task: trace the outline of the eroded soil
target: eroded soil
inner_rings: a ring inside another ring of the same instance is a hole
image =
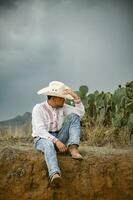
[[[133,148],[123,149],[113,149],[109,147],[93,147],[81,146],[80,149],[81,152],[84,156],[84,160],[82,161],[73,160],[68,154],[58,154],[59,165],[62,172],[63,182],[61,188],[51,188],[47,172],[47,168],[45,162],[43,158],[43,154],[34,150],[31,143],[26,143],[22,141],[18,142],[7,142],[1,141],[0,144],[0,199],[3,200],[49,200],[80,200],[78,199],[87,200],[133,200]]]

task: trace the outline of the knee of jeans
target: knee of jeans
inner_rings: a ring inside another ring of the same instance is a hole
[[[43,152],[45,152],[46,149],[49,149],[54,147],[54,146],[53,142],[47,139],[41,139],[35,144],[35,148],[38,150],[39,150]]]
[[[46,140],[45,145],[45,147],[49,148],[53,148],[54,146],[53,142],[49,140]]]
[[[80,119],[79,115],[75,113],[70,113],[68,116],[69,119],[75,119],[73,120],[77,119]]]

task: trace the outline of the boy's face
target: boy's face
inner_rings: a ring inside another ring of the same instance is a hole
[[[55,108],[58,108],[63,107],[65,100],[64,98],[60,97],[53,97],[54,105],[55,103]]]

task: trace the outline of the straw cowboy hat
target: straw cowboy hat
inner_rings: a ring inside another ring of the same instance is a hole
[[[63,93],[65,89],[69,89],[71,88],[67,86],[63,83],[58,81],[54,81],[50,82],[48,86],[38,91],[37,94],[41,95],[54,96],[61,97],[67,99],[73,100],[73,97],[69,94],[63,94]]]

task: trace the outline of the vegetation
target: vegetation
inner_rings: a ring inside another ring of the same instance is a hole
[[[80,96],[83,104],[84,104],[86,113],[84,118],[82,121],[82,125],[87,127],[88,128],[95,127],[97,130],[97,127],[103,127],[104,129],[108,127],[109,130],[110,126],[114,132],[118,132],[119,129],[124,130],[126,129],[126,134],[127,132],[129,136],[129,140],[132,140],[133,132],[133,81],[129,82],[128,82],[123,86],[119,85],[117,89],[112,93],[108,92],[106,93],[102,91],[102,92],[97,91],[97,90],[93,93],[88,93],[89,91],[88,87],[85,85],[80,86],[79,90],[75,92]],[[70,101],[66,103],[72,104],[74,104]]]
[[[81,122],[81,129],[82,135],[81,140],[85,142],[90,145],[102,146],[108,144],[112,144],[116,146],[119,144],[131,144],[131,141],[133,141],[133,81],[130,81],[123,86],[119,85],[117,89],[113,93],[107,92],[108,93],[96,91],[92,93],[89,93],[89,89],[86,85],[82,85],[76,93],[79,95],[85,107],[85,115]],[[1,122],[0,123],[0,138],[27,138],[31,138],[31,113],[26,112],[23,116],[18,116],[13,119]],[[74,102],[70,100],[68,100],[65,102],[71,105],[74,106]]]

